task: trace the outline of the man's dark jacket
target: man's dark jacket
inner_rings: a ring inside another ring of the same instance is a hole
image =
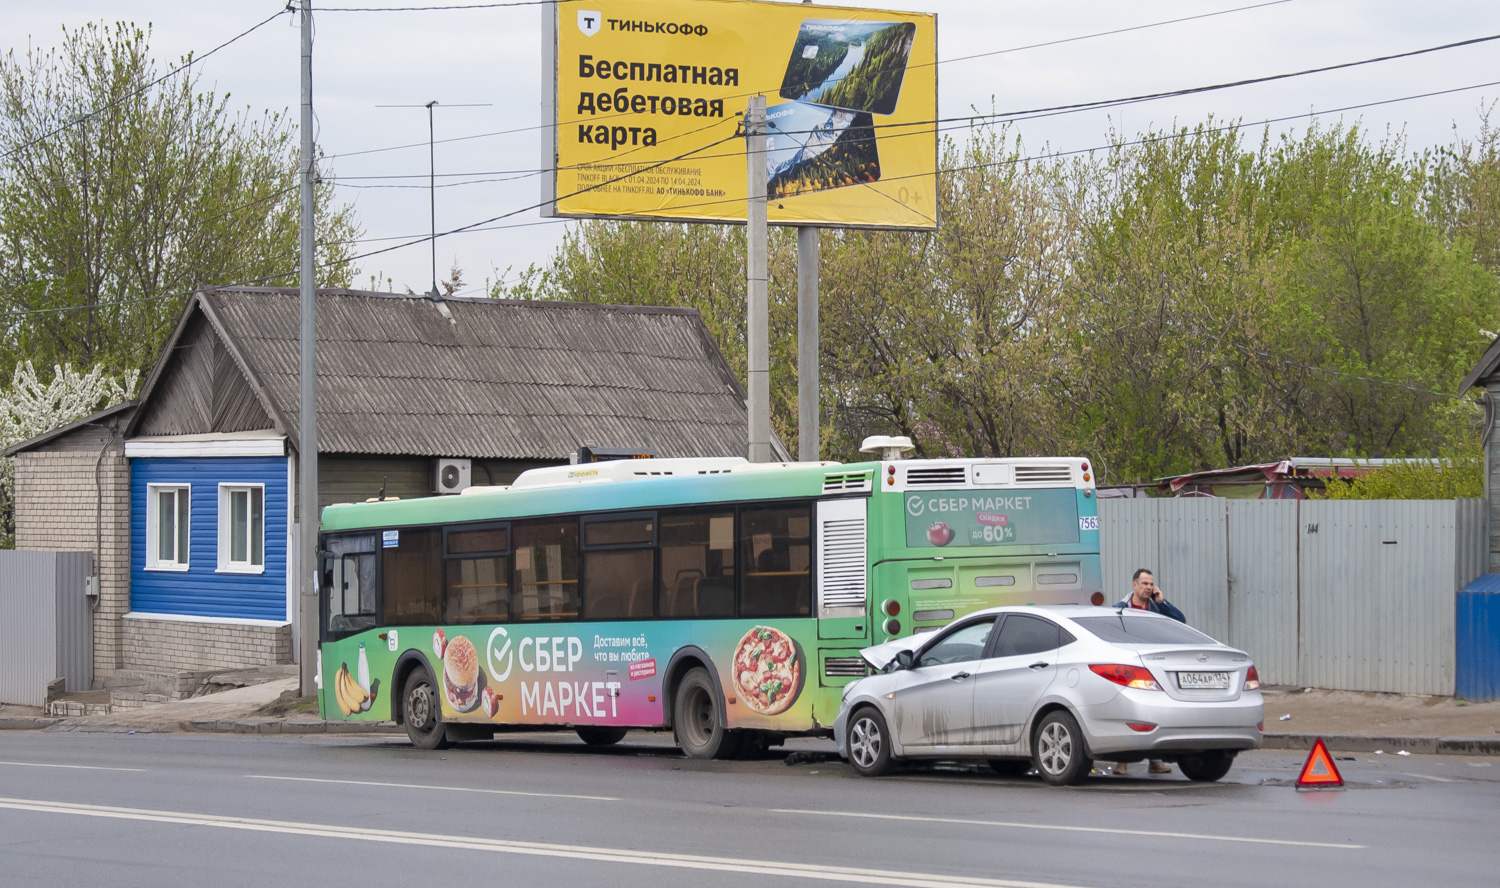
[[[1162,601],[1148,600],[1147,609],[1151,612],[1167,616],[1185,624],[1186,620],[1184,613],[1173,605],[1163,597]],[[1131,609],[1131,597],[1127,596],[1115,605],[1117,608],[1121,607]]]

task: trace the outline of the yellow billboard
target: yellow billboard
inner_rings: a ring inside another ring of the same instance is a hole
[[[771,224],[922,229],[936,228],[936,19],[935,15],[817,5],[726,0],[564,0],[544,10],[543,79],[552,85],[551,102],[544,101],[544,158],[552,161],[544,189],[544,216],[714,222],[745,221],[748,176],[745,142],[740,127],[750,96],[766,96],[768,218]]]

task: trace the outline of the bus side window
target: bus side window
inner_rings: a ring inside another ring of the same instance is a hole
[[[659,616],[664,617],[733,617],[734,561],[734,514],[730,512],[664,512],[659,513],[659,533],[660,573],[658,581]]]
[[[384,623],[391,625],[412,625],[435,624],[439,622],[443,581],[442,536],[439,530],[402,529],[397,546],[382,549],[382,579],[384,603]]]
[[[511,611],[514,619],[532,621],[574,620],[579,616],[578,576],[579,554],[579,530],[577,518],[512,525],[514,572]]]
[[[741,509],[741,546],[744,568],[739,614],[743,617],[775,617],[808,616],[811,612],[811,574],[810,567],[811,507],[805,503],[793,506],[749,507]]]

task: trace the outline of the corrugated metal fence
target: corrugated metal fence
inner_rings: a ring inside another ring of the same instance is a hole
[[[47,684],[58,677],[65,678],[67,691],[88,690],[92,681],[91,614],[85,593],[86,582],[92,571],[92,553],[0,550],[0,703],[44,706]]]
[[[1192,625],[1252,654],[1264,682],[1355,690],[1452,695],[1455,687],[1455,594],[1484,570],[1484,501],[1246,501],[1209,498],[1100,500],[1101,555],[1106,588],[1116,600],[1128,593],[1130,576],[1137,567],[1151,568],[1169,598],[1185,611]]]

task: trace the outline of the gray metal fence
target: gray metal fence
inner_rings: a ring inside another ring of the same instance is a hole
[[[86,583],[92,572],[92,553],[0,550],[0,703],[40,706],[44,704],[48,682],[64,677],[67,690],[87,690],[92,683],[91,610],[86,597]]]
[[[1128,593],[1130,575],[1136,567],[1150,567],[1169,597],[1184,610],[1193,626],[1250,652],[1265,683],[1422,694],[1454,693],[1454,603],[1457,590],[1484,571],[1483,501],[1246,501],[1209,498],[1104,500],[1100,501],[1101,553],[1106,590],[1117,599]]]

